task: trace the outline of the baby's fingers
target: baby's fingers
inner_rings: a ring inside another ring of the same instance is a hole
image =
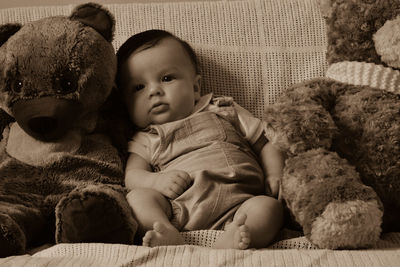
[[[186,187],[183,187],[176,183],[175,183],[171,185],[168,191],[168,196],[170,199],[174,199],[181,195],[186,189]]]
[[[171,189],[166,190],[164,193],[163,193],[165,197],[170,198],[168,199],[173,199],[177,198],[180,194],[178,194],[174,191]]]
[[[175,183],[176,183],[181,186],[185,188],[185,189],[189,187],[192,183],[192,179],[190,175],[186,172],[182,171],[180,171],[177,176],[177,180],[176,178]]]
[[[192,182],[190,175],[186,172],[178,170],[176,170],[169,172],[165,173],[167,180],[165,180],[166,183],[165,190],[163,190],[165,196],[171,199],[174,199],[183,193],[187,188],[191,186]]]

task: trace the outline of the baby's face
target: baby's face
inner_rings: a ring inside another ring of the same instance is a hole
[[[122,81],[125,100],[133,123],[140,128],[144,128],[151,124],[161,124],[185,118],[193,112],[195,103],[200,97],[200,76],[196,74],[195,69],[188,55],[179,42],[172,38],[167,38],[162,40],[154,46],[149,48],[139,49],[129,56],[128,60],[122,65]]]

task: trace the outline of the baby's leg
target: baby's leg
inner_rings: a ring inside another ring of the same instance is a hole
[[[232,223],[228,225],[226,231],[219,236],[214,244],[214,248],[235,248],[239,249],[254,248],[263,248],[267,246],[271,243],[283,224],[283,209],[281,203],[277,200],[271,197],[265,196],[257,196],[246,200],[236,212]],[[244,216],[245,221],[242,220]]]
[[[165,245],[176,245],[183,244],[184,241],[178,230],[169,222],[172,215],[170,202],[160,193],[151,189],[133,189],[127,196],[128,201],[133,210],[134,215],[138,223],[138,234],[143,237],[143,245],[151,247]]]

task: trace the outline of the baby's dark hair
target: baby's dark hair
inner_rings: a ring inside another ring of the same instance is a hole
[[[146,48],[152,47],[159,43],[162,40],[166,38],[173,38],[179,42],[187,53],[194,67],[197,74],[201,73],[200,72],[197,57],[192,47],[186,42],[169,32],[164,30],[154,29],[138,33],[132,36],[125,41],[118,50],[117,52],[118,71],[124,63],[128,58],[129,56],[138,49],[143,46],[147,46]],[[118,86],[120,79],[119,74],[120,72],[119,70],[117,73],[116,81]]]

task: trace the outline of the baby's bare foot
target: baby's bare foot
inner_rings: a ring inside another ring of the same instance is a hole
[[[184,244],[184,241],[178,230],[172,227],[169,227],[159,222],[155,222],[153,225],[153,230],[148,230],[143,238],[143,246],[151,247],[167,245],[179,245]]]
[[[213,246],[215,248],[227,248],[242,249],[246,249],[249,247],[251,240],[249,229],[245,222],[247,217],[243,214],[240,214],[234,218],[233,222],[228,225],[223,233],[218,237]]]

